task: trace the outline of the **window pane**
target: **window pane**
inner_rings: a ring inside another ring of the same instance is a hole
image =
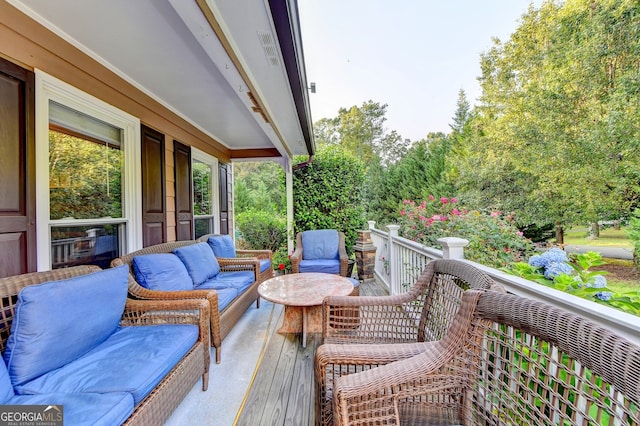
[[[50,197],[50,219],[54,220],[66,218],[85,219],[110,217],[115,218],[123,218],[122,205],[122,176],[123,156],[119,145],[94,139],[52,125],[49,132],[49,175]]]
[[[194,195],[194,215],[212,215],[211,183],[211,168],[209,165],[197,160],[193,160],[192,168]]]
[[[111,260],[120,255],[120,236],[125,234],[118,231],[126,225],[122,224],[109,224],[107,225],[67,226],[56,226],[51,228],[51,264],[53,269],[86,264],[93,264],[108,269]]]
[[[209,217],[205,218],[194,218],[195,224],[195,239],[196,239],[204,235],[209,234],[213,232],[212,222],[212,218]]]

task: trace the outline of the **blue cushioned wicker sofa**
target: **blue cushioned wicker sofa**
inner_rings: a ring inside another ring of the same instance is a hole
[[[164,301],[139,301],[126,298],[131,277],[126,266],[104,270],[96,266],[84,266],[0,278],[0,344],[5,362],[0,362],[0,405],[27,405],[38,404],[62,406],[64,423],[74,425],[162,424],[201,377],[204,391],[208,385],[209,355],[209,304],[202,300]]]
[[[256,258],[216,258],[212,242],[191,241],[171,242],[150,246],[115,259],[111,263],[112,268],[127,264],[135,279],[128,288],[130,296],[137,299],[165,300],[170,299],[206,299],[210,306],[211,345],[216,348],[216,362],[221,362],[221,347],[222,341],[249,306],[255,301],[259,308],[259,298],[257,289],[264,276],[260,271],[260,260]]]

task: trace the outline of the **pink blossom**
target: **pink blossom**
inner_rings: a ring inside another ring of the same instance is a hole
[[[493,211],[490,213],[490,217],[495,217],[499,216],[500,213],[498,212]]]
[[[443,221],[447,221],[447,217],[443,215],[443,216],[440,217],[440,220]]]
[[[447,204],[448,203],[448,199],[444,197],[443,196],[440,200],[443,204]]]
[[[422,202],[419,206],[418,208],[422,210],[426,208],[426,201],[422,201]]]
[[[406,214],[405,210],[401,210],[400,213],[401,216],[405,216]]]
[[[425,222],[427,219],[425,216],[421,215],[419,215],[419,219],[423,222]]]
[[[429,200],[433,200],[436,198],[432,195],[429,195],[428,198]]]
[[[457,198],[451,198],[450,201],[452,203],[456,203],[458,202]]]
[[[461,213],[458,209],[454,208],[453,210],[452,208],[451,214],[456,215],[456,216],[461,215]]]
[[[517,231],[517,235],[522,237],[524,235],[523,232],[519,231]]]

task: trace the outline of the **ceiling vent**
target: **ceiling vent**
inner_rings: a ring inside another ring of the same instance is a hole
[[[266,56],[268,62],[271,66],[275,67],[279,67],[280,65],[278,50],[273,37],[270,32],[262,32],[258,31],[257,34]]]

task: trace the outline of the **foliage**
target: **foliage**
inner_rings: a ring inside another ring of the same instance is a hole
[[[586,0],[569,0],[565,2],[545,1],[539,9],[531,7],[521,20],[521,25],[505,43],[495,40],[494,46],[481,57],[481,101],[472,120],[472,131],[453,163],[458,164],[460,194],[477,206],[491,206],[498,209],[517,211],[523,223],[570,225],[619,218],[637,204],[640,193],[640,163],[636,162],[640,149],[640,110],[637,66],[640,61],[640,28],[637,24],[640,4],[631,0],[594,2]]]
[[[635,209],[630,219],[629,224],[627,231],[629,238],[632,242],[634,247],[634,263],[636,267],[640,267],[640,209]]]
[[[284,189],[284,172],[281,166],[274,162],[238,162],[234,164],[234,179],[235,207],[236,213],[244,213],[252,210],[265,211],[284,216],[286,208],[286,193]]]
[[[122,218],[122,195],[121,182],[123,159],[121,150],[113,147],[55,131],[49,131],[49,174],[50,196],[50,219],[59,219],[70,217],[77,219],[88,219],[106,217]]]
[[[281,247],[286,246],[286,219],[263,211],[251,211],[238,214],[236,217],[236,225],[240,233],[241,240],[243,241],[243,247],[250,249],[268,249],[275,252]]]
[[[212,214],[211,178],[211,169],[209,165],[195,160],[192,165],[194,204],[194,215],[208,215]]]
[[[426,139],[414,143],[402,159],[386,167],[382,165],[372,166],[367,170],[366,188],[367,218],[383,224],[387,224],[396,221],[398,203],[405,199],[419,199],[426,198],[429,193],[446,193],[453,187],[446,181],[447,158],[451,145],[451,139],[441,133],[433,133],[428,135]]]
[[[273,269],[281,271],[287,273],[291,272],[291,265],[290,256],[287,252],[286,244],[276,250],[273,253],[273,258],[272,256],[273,264]]]
[[[313,160],[304,167],[295,169],[293,173],[294,225],[294,233],[307,230],[322,229],[334,229],[344,232],[347,253],[352,253],[357,236],[357,229],[364,229],[364,210],[361,196],[364,178],[363,165],[361,161],[337,146],[319,147]]]
[[[355,105],[349,108],[339,108],[338,117],[332,118],[323,118],[314,124],[314,136],[318,146],[333,145],[338,145],[354,156],[362,160],[365,165],[373,164],[380,162],[385,165],[390,164],[402,158],[408,148],[410,141],[404,139],[395,131],[387,132],[384,126],[387,105],[368,100],[359,107]]]
[[[428,246],[439,246],[437,239],[444,237],[458,237],[467,239],[470,243],[465,249],[465,257],[476,262],[496,267],[502,267],[508,264],[525,258],[533,249],[531,242],[525,238],[515,225],[513,215],[494,211],[487,214],[476,210],[468,210],[460,206],[456,198],[437,198],[431,195],[428,199],[418,204],[410,200],[404,200],[400,215],[401,233],[404,237]]]
[[[532,255],[527,262],[517,262],[509,265],[502,270],[514,275],[590,300],[606,304],[636,315],[640,315],[640,295],[639,291],[613,292],[607,285],[607,281],[604,275],[606,271],[591,271],[591,268],[605,264],[600,254],[595,252],[589,252],[578,254],[573,253],[569,255],[557,248],[553,248],[540,255]]]

